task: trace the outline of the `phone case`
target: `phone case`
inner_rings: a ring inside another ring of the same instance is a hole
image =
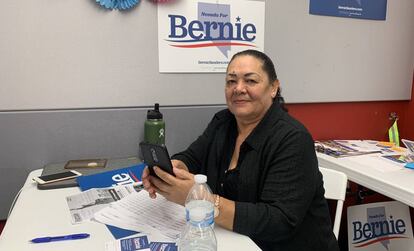
[[[156,176],[155,172],[152,170],[153,166],[157,166],[161,168],[165,171],[172,175],[174,175],[172,166],[169,154],[166,147],[161,145],[154,144],[142,142],[140,144],[140,148],[143,158],[144,163],[148,165],[151,175]]]

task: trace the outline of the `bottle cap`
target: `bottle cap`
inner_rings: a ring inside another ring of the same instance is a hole
[[[159,110],[159,105],[160,104],[156,103],[154,105],[154,110],[148,110],[147,113],[147,119],[162,119],[163,117],[162,113]]]
[[[194,179],[196,183],[206,183],[207,181],[207,177],[206,175],[198,174],[194,176]]]

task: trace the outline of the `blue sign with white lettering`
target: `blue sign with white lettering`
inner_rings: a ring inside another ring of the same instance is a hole
[[[387,0],[310,0],[310,4],[309,11],[310,14],[323,15],[343,17],[347,17],[364,19],[381,20],[386,20]]]
[[[100,188],[113,186],[120,185],[124,185],[136,183],[141,181],[142,172],[146,166],[143,162],[140,164],[124,168],[117,169],[99,173],[95,174],[81,176],[77,177],[77,181],[80,188],[83,191],[93,188]]]

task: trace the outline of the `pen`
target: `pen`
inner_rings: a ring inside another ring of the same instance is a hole
[[[90,234],[84,233],[80,233],[78,234],[74,234],[59,236],[45,237],[41,237],[30,240],[33,243],[43,243],[55,241],[70,240],[82,239],[87,238],[91,235]]]

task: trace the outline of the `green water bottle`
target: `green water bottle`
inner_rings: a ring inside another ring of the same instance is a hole
[[[155,102],[154,109],[155,110],[148,110],[147,113],[147,120],[145,121],[144,132],[144,138],[145,142],[150,143],[161,145],[165,145],[165,123],[163,120],[163,116],[161,112],[159,110],[159,104]]]

